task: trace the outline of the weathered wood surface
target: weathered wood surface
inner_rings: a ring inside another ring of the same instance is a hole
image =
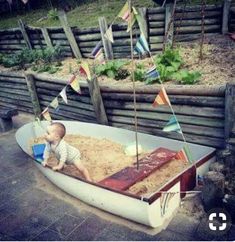
[[[65,12],[61,11],[59,11],[59,14],[58,14],[60,22],[64,30],[66,36],[69,42],[72,49],[73,53],[74,54],[76,58],[82,58],[82,55],[79,49],[78,45],[71,29],[68,23],[67,18]]]
[[[19,18],[18,23],[19,27],[21,32],[26,45],[29,49],[33,49],[31,44],[30,41],[29,37],[26,30],[25,26],[22,20],[20,19]]]
[[[45,42],[48,47],[52,47],[53,45],[48,32],[47,28],[41,28],[41,31],[44,38]]]

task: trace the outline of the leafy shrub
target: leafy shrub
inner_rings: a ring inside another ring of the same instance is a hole
[[[125,61],[120,60],[116,60],[114,61],[110,61],[105,64],[99,65],[95,67],[95,73],[98,75],[105,75],[109,77],[109,78],[113,78],[117,80],[124,79],[129,75],[129,73],[128,71],[123,69],[122,67],[128,63]]]
[[[59,19],[57,9],[55,8],[56,9],[52,9],[48,11],[47,18],[51,20],[58,20]]]
[[[199,81],[200,77],[201,77],[201,73],[197,71],[194,71],[190,72],[187,70],[180,70],[180,71],[174,74],[173,78],[179,81],[180,84],[194,84]]]
[[[136,81],[144,81],[145,79],[145,75],[146,73],[144,65],[139,63],[140,64],[136,64],[136,67],[134,73],[134,77]]]

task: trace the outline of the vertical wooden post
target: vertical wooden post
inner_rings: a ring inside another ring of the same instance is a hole
[[[108,28],[107,23],[105,17],[100,17],[99,20],[100,34],[101,32],[102,41],[104,49],[105,55],[107,59],[113,59],[113,55],[112,44],[109,40],[106,39],[104,35],[106,32]]]
[[[141,23],[140,23],[143,29],[143,31],[142,29],[144,35],[145,35],[146,40],[149,42],[148,40],[149,36],[148,29],[147,12],[147,8],[140,8],[138,9],[140,14],[142,18],[140,19],[142,20]]]
[[[170,45],[172,45],[173,39],[174,25],[174,21],[172,21],[174,8],[174,4],[170,3],[171,4],[166,4],[165,9],[165,38],[164,42]]]
[[[235,103],[235,84],[229,83],[228,82],[226,86],[225,97],[225,129],[224,127],[225,134],[225,138],[226,144],[228,144],[234,124],[235,124],[235,109],[234,111]]]
[[[229,14],[231,2],[231,0],[224,0],[223,8],[223,12],[222,27],[222,34],[224,34],[228,33],[228,24]]]
[[[43,27],[45,28],[41,28],[41,31],[46,44],[48,47],[53,47],[53,45],[48,32],[47,28]]]
[[[20,19],[19,18],[18,23],[19,27],[21,31],[23,38],[28,48],[32,50],[33,49],[29,38],[24,24],[22,20]]]
[[[88,80],[89,93],[90,93],[91,100],[93,104],[94,109],[96,117],[98,123],[106,125],[108,125],[108,119],[105,110],[101,94],[98,82],[96,77],[95,76],[92,80]]]
[[[67,17],[64,11],[59,11],[58,14],[59,19],[62,26],[64,30],[66,36],[72,49],[73,53],[76,58],[82,58],[82,55],[79,48],[75,38],[71,29],[68,23]]]
[[[27,85],[28,89],[31,99],[33,107],[33,110],[36,117],[38,117],[41,113],[41,109],[37,94],[35,83],[35,80],[32,74],[28,73],[25,73],[25,78]]]

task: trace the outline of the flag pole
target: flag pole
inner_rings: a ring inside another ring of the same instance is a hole
[[[137,125],[137,120],[136,103],[136,95],[135,84],[134,69],[134,65],[133,48],[133,44],[132,27],[132,23],[131,25],[132,17],[131,13],[132,11],[131,0],[128,0],[129,14],[130,14],[129,18],[130,28],[130,33],[131,51],[131,73],[133,85],[133,89],[134,107],[134,116],[135,128],[135,132],[136,150],[136,157],[137,171],[139,168],[138,149],[138,142]]]

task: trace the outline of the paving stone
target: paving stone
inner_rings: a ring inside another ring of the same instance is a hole
[[[199,224],[199,221],[195,219],[190,217],[183,214],[178,213],[172,220],[169,225],[168,224],[167,230],[170,229],[168,230],[174,231],[178,233],[184,234],[186,236],[193,236]]]
[[[56,232],[49,229],[47,229],[43,231],[38,235],[34,238],[31,240],[36,241],[62,241],[60,240],[64,241],[65,239],[65,237],[64,237],[60,234]]]
[[[84,221],[84,218],[81,217],[81,218],[71,216],[66,214],[61,218],[59,219],[50,226],[49,229],[53,230],[64,236],[66,236],[70,234],[74,229]]]
[[[14,229],[9,235],[15,239],[18,240],[30,240],[34,237],[36,236],[41,232],[47,228],[41,225],[41,224],[36,221],[33,221],[27,220],[21,224]]]
[[[193,237],[188,236],[174,231],[168,230],[167,229],[162,231],[161,232],[154,236],[152,237],[157,241],[190,241],[194,240]]]
[[[101,231],[105,229],[105,228],[109,223],[109,222],[102,219],[97,216],[93,215],[86,219],[66,238],[66,240],[79,241],[77,240],[87,241],[94,240],[94,239]]]

